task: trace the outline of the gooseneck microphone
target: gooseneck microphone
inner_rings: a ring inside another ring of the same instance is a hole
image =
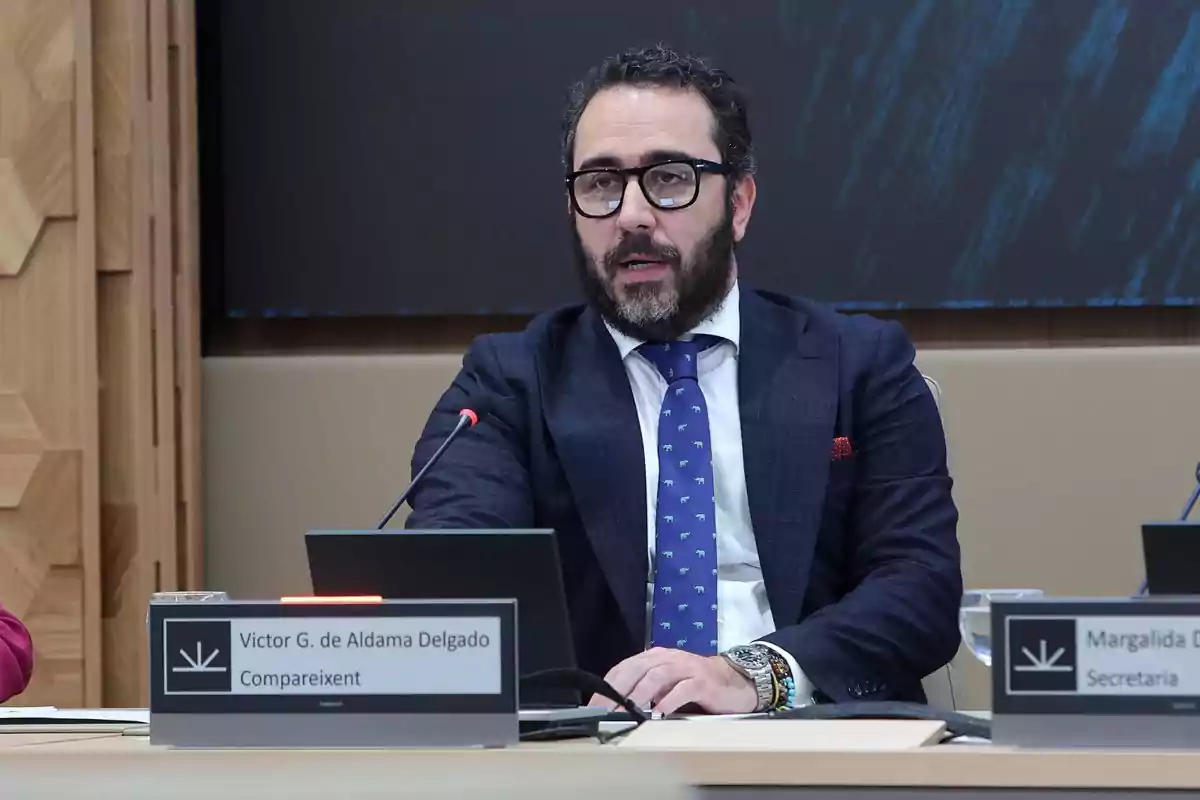
[[[1200,464],[1198,464],[1195,472],[1196,481],[1196,485],[1190,498],[1186,505],[1180,518],[1181,522],[1186,521],[1200,498]]]
[[[376,526],[377,531],[383,529],[421,481],[432,466],[438,462],[451,443],[465,430],[476,425],[480,419],[487,415],[486,403],[480,398],[475,398],[475,408],[466,407],[460,410],[458,421],[455,427],[403,491],[397,498],[392,506]]]
[[[1200,498],[1200,464],[1197,464],[1195,475],[1196,484],[1191,495],[1184,508],[1177,522],[1186,522],[1197,503]],[[1145,595],[1148,590],[1148,580],[1144,579],[1138,593],[1140,595]]]

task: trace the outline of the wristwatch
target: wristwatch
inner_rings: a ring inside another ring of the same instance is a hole
[[[752,681],[757,692],[757,705],[754,711],[760,711],[773,707],[776,701],[777,691],[772,669],[764,647],[755,645],[739,645],[722,652],[721,655],[740,673]]]

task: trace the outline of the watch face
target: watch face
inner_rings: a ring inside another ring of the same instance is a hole
[[[749,647],[740,647],[732,650],[730,654],[741,664],[746,667],[752,669],[759,669],[767,667],[768,663],[766,658],[758,649]]]

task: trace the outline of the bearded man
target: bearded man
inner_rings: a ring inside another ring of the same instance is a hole
[[[754,151],[744,96],[730,76],[698,58],[659,47],[622,52],[598,65],[574,88],[564,123],[565,208],[572,227],[575,263],[587,302],[542,314],[520,332],[482,336],[470,345],[459,374],[437,404],[412,455],[414,471],[424,465],[458,421],[460,409],[485,392],[489,416],[462,436],[410,497],[409,529],[554,529],[557,538],[577,661],[644,707],[737,714],[805,703],[872,699],[923,702],[922,679],[952,659],[960,643],[957,620],[962,588],[956,511],[938,408],[914,361],[914,348],[898,324],[839,313],[812,301],[755,290],[739,279],[736,249],[747,233],[756,197]]]

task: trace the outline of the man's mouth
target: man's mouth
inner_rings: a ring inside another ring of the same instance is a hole
[[[621,265],[625,269],[638,270],[666,266],[666,262],[661,260],[648,257],[638,256],[622,260]]]

